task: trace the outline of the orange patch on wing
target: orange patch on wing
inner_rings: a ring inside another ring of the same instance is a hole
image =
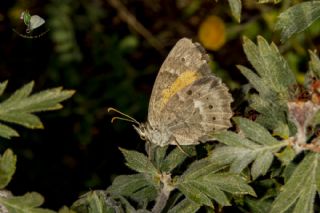
[[[162,109],[167,103],[171,97],[181,90],[187,86],[191,84],[196,80],[198,79],[198,76],[196,72],[194,71],[185,71],[187,72],[183,72],[173,83],[173,84],[162,92],[162,97],[160,109]]]

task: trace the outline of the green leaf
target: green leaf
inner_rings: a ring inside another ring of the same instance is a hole
[[[241,0],[228,0],[229,4],[232,14],[239,23],[240,23],[241,19],[241,9],[242,7]]]
[[[260,90],[260,91],[256,88],[261,96],[266,96],[267,97],[271,95],[270,92],[275,92],[279,97],[284,98],[288,98],[288,93],[287,88],[292,85],[296,83],[295,77],[289,67],[288,64],[282,56],[274,43],[268,44],[266,40],[262,37],[258,36],[257,40],[259,45],[255,45],[252,41],[245,37],[243,39],[244,43],[243,46],[246,56],[257,72],[263,83],[268,86],[268,90]],[[254,83],[251,79],[247,79],[253,84]]]
[[[258,176],[263,175],[265,175],[270,167],[273,161],[274,156],[273,155],[271,152],[265,151],[266,152],[261,152],[257,157],[252,165],[251,170],[251,174],[253,179],[255,180]]]
[[[212,173],[194,178],[189,176],[188,178],[179,179],[176,186],[187,198],[200,205],[212,206],[211,199],[215,200],[218,203],[223,206],[230,205],[229,201],[224,192],[223,191],[238,195],[241,194],[249,194],[255,196],[254,190],[247,184],[243,178],[236,174],[228,173],[218,173],[212,172]]]
[[[209,155],[208,159],[212,162],[223,162],[226,164],[230,164],[230,172],[237,173],[241,173],[249,164],[253,162],[251,169],[251,174],[253,179],[255,179],[261,175],[265,175],[270,167],[274,158],[273,153],[281,149],[282,147],[287,146],[287,143],[279,141],[272,137],[270,133],[264,128],[259,124],[250,120],[243,118],[238,117],[233,119],[235,120],[241,130],[241,134],[242,135],[227,131],[225,131],[215,135],[215,138],[222,143],[223,143],[229,146],[225,147],[221,147],[217,148]],[[243,137],[246,136],[247,138]]]
[[[273,134],[279,136],[283,138],[288,138],[289,136],[289,130],[288,123],[286,115],[287,111],[287,107],[278,104],[277,102],[269,100],[263,99],[259,96],[254,94],[251,97],[252,102],[250,106],[256,110],[257,112],[262,113],[257,117],[256,122],[262,125],[268,129],[273,130]]]
[[[197,212],[198,209],[199,211],[200,205],[188,199],[185,199],[181,201],[178,204],[168,211],[168,213],[181,213],[179,212],[188,213],[193,213]]]
[[[9,113],[7,114],[0,114],[0,119],[4,121],[18,124],[31,128],[36,128],[41,129],[43,128],[43,124],[42,123],[38,117],[32,114],[26,113],[19,113],[15,114],[13,113]]]
[[[281,30],[281,42],[284,42],[294,34],[301,32],[307,28],[316,20],[320,17],[320,2],[318,1],[307,1],[309,2],[304,2],[293,6],[286,10],[280,14],[275,28],[277,30]]]
[[[245,136],[258,144],[263,145],[274,145],[278,143],[278,139],[277,141],[264,127],[259,124],[252,121],[248,119],[240,117],[238,117],[232,118],[243,132]]]
[[[232,194],[242,195],[245,194],[256,196],[256,195],[252,187],[247,184],[244,178],[237,174],[234,174],[226,172],[224,173],[211,173],[200,178],[200,181],[207,181],[219,188],[220,190],[228,192]]]
[[[157,175],[158,174],[157,170],[153,165],[150,160],[146,156],[141,153],[135,151],[131,151],[120,148],[120,150],[123,154],[126,160],[126,165],[130,168],[138,172],[143,173],[148,173],[153,175]]]
[[[284,212],[294,205],[295,207],[293,212],[298,213],[296,212],[312,213],[317,188],[318,180],[317,176],[320,171],[320,154],[314,153],[308,153],[307,155],[297,167],[288,181],[283,187],[280,193],[273,203],[270,213],[279,213]]]
[[[150,152],[154,151],[152,149],[156,150],[154,152],[154,163],[155,161],[156,168],[160,168],[163,161],[165,157],[167,152],[168,146],[162,147],[157,146],[155,147],[151,147],[149,148]],[[152,156],[152,154],[150,153],[148,154]],[[152,146],[151,144],[150,146]]]
[[[258,0],[258,3],[263,3],[261,4],[266,3],[272,3],[276,4],[282,1],[283,0]]]
[[[309,50],[309,52],[311,60],[309,62],[309,70],[312,74],[314,76],[318,79],[320,79],[320,60],[316,53],[313,51]]]
[[[229,146],[241,147],[248,148],[257,147],[259,146],[255,143],[243,137],[239,137],[239,134],[229,131],[224,131],[215,135],[215,138],[221,142]]]
[[[190,166],[181,176],[177,178],[176,182],[176,186],[187,198],[200,205],[212,206],[211,199],[215,200],[215,201],[221,205],[230,205],[229,201],[223,191],[226,191],[232,194],[234,193],[239,194],[254,194],[254,192],[250,186],[245,183],[245,181],[236,174],[228,173],[217,173],[226,168],[226,165],[219,162],[213,161],[209,158],[205,158],[194,162]],[[228,180],[221,184],[223,178]]]
[[[4,92],[7,86],[8,82],[7,80],[5,81],[0,83],[0,96],[3,95]]]
[[[0,136],[4,137],[5,138],[10,139],[12,137],[17,137],[19,136],[18,132],[13,129],[10,127],[9,127],[6,125],[0,123]]]
[[[178,166],[184,162],[184,161],[188,156],[184,153],[177,147],[169,153],[162,163],[160,168],[162,172],[170,172]],[[195,151],[195,147],[193,146],[185,146],[183,148],[185,152],[190,153]]]
[[[107,190],[107,192],[113,195],[116,195],[127,196],[133,199],[134,200],[142,202],[142,201],[149,200],[149,201],[154,200],[157,194],[157,192],[154,181],[156,181],[155,180],[143,174],[136,174],[134,175],[123,175],[117,176],[114,180],[112,184]]]
[[[78,213],[74,211],[65,206],[64,206],[60,209],[59,209],[58,213]]]
[[[0,120],[21,125],[30,128],[44,128],[39,118],[31,113],[52,110],[60,109],[62,106],[60,102],[70,97],[75,93],[71,90],[62,90],[62,88],[56,88],[50,89],[31,95],[32,89],[34,85],[34,82],[30,82],[21,88],[16,91],[6,100],[0,103]],[[0,136],[7,138],[14,136],[18,136],[18,133],[16,131],[5,125],[0,125]],[[0,85],[0,93],[2,93],[6,86],[6,81]]]
[[[216,184],[209,181],[203,180],[200,182],[201,181],[197,181],[191,182],[196,188],[201,190],[205,195],[214,200],[219,204],[222,206],[229,206],[231,205],[225,193],[216,186],[213,184]]]
[[[22,196],[18,196],[3,198],[5,197],[0,197],[0,204],[1,204],[7,208],[10,213],[54,213],[54,211],[46,209],[41,208],[37,208],[43,204],[44,200],[42,196],[39,194],[35,192],[30,192],[32,193],[26,193],[26,194]]]
[[[198,188],[198,186],[193,184],[192,182],[184,182],[177,185],[177,187],[187,198],[200,205],[204,205],[209,206],[213,208],[213,205],[210,198]]]
[[[284,58],[281,55],[275,44],[269,45],[263,37],[258,36],[258,45],[254,44],[252,41],[245,37],[243,38],[244,42],[243,46],[245,54],[252,65],[255,69],[256,73],[249,69],[242,66],[238,66],[243,75],[248,79],[250,83],[257,91],[259,95],[254,94],[250,96],[250,106],[255,110],[260,113],[257,118],[257,122],[261,124],[274,132],[274,133],[285,137],[289,135],[288,121],[286,116],[287,112],[287,102],[291,97],[288,88],[296,84],[295,76],[293,74]]]
[[[10,181],[11,181],[12,177],[15,172],[16,168],[16,162],[17,160],[16,155],[14,155],[11,149],[7,149],[4,153],[0,158],[0,189],[1,189],[5,188]]]
[[[212,172],[217,172],[225,168],[226,168],[227,165],[219,163],[220,162],[210,162],[210,159],[206,158],[196,161],[194,161],[189,167],[179,178],[180,181],[183,181],[185,179],[194,179],[200,176],[205,175]]]
[[[94,190],[96,191],[91,191],[81,196],[79,200],[76,201],[72,206],[72,210],[73,210],[78,213],[109,213],[122,212],[123,210],[121,205],[106,194],[106,191],[100,190]]]
[[[288,147],[284,147],[286,148],[280,152],[275,154],[278,159],[284,164],[282,165],[286,165],[286,166],[290,164],[296,155],[295,151],[294,150],[291,146],[286,146]]]
[[[246,203],[250,208],[251,211],[249,212],[260,213],[269,213],[272,202],[269,200],[262,199],[258,200],[250,199],[246,199]]]
[[[28,10],[25,10],[23,13],[23,20],[25,24],[25,25],[29,26],[30,24],[31,16]]]

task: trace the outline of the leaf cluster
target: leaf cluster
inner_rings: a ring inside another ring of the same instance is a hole
[[[237,66],[248,80],[252,88],[248,97],[248,108],[256,113],[255,118],[237,117],[233,118],[237,131],[224,131],[213,136],[222,144],[210,151],[207,157],[200,159],[192,158],[191,162],[186,160],[186,155],[177,148],[170,150],[166,147],[153,147],[148,156],[138,152],[121,149],[126,161],[126,166],[139,173],[132,175],[123,175],[116,177],[112,184],[106,191],[105,197],[100,197],[98,203],[105,208],[119,208],[123,211],[154,212],[196,212],[201,208],[212,209],[225,207],[236,203],[249,211],[270,212],[312,212],[317,206],[315,200],[320,188],[319,151],[318,135],[314,132],[317,120],[300,118],[315,117],[319,103],[319,95],[316,90],[319,80],[320,60],[314,53],[310,51],[311,59],[308,74],[312,79],[307,80],[302,91],[308,93],[302,100],[300,90],[292,92],[292,88],[296,88],[297,84],[295,78],[286,61],[281,55],[276,45],[267,43],[264,38],[258,37],[257,45],[245,37],[243,46],[246,55],[254,70],[241,66]],[[73,207],[80,210],[85,206],[93,205],[93,199],[87,196],[81,204],[77,203]],[[260,193],[258,198],[253,198],[256,196],[255,187],[259,187],[269,184],[268,190]],[[195,146],[186,147],[188,153],[197,156]],[[310,126],[312,132],[304,131],[306,126]],[[106,200],[113,200],[112,205]],[[162,208],[157,208],[162,203]],[[294,111],[291,106],[295,106]]]
[[[253,68],[249,68],[239,65],[240,72],[248,79],[251,88],[246,100],[249,104],[243,112],[252,111],[256,114],[254,118],[245,115],[233,118],[236,130],[217,133],[214,138],[221,143],[213,149],[209,149],[206,157],[198,159],[199,153],[195,146],[186,146],[183,153],[179,147],[173,148],[151,146],[147,155],[132,150],[120,149],[128,167],[138,173],[117,176],[106,190],[97,190],[86,193],[69,208],[64,207],[58,212],[62,213],[139,212],[195,212],[202,208],[211,211],[233,205],[251,212],[310,212],[319,207],[316,200],[320,190],[320,145],[316,127],[319,123],[320,87],[320,60],[314,52],[310,52],[310,60],[307,80],[302,90],[307,93],[306,97],[301,98],[302,91],[296,90],[297,82],[292,71],[275,44],[269,44],[263,37],[259,36],[256,44],[247,38],[243,38],[244,51]],[[32,94],[33,82],[27,84],[0,103],[0,136],[9,139],[20,134],[8,124],[15,124],[30,128],[43,128],[43,124],[34,113],[44,111],[60,109],[62,106],[60,102],[72,96],[74,92],[55,88]],[[9,148],[0,158],[0,212],[37,213],[55,212],[40,207],[44,201],[43,197],[34,191],[21,196],[15,196],[5,190],[16,169],[16,157]],[[282,31],[282,41],[307,28],[320,16],[319,1],[302,2],[280,13],[276,28]],[[228,0],[231,10],[237,21],[241,20],[241,0]],[[279,3],[279,0],[259,0],[258,3]],[[2,82],[0,86],[0,96],[4,91],[8,82]],[[257,185],[269,188],[265,193],[258,192]]]

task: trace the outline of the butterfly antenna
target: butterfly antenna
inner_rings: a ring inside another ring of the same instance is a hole
[[[134,123],[138,125],[140,125],[140,123],[136,120],[130,116],[126,114],[121,112],[118,110],[111,107],[109,107],[107,111],[109,112],[113,112],[112,111],[117,113],[125,117],[114,117],[111,119],[111,123],[115,122],[113,121],[116,120],[122,120]]]

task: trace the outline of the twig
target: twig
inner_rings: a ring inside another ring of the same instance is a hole
[[[158,39],[153,36],[151,32],[147,30],[125,6],[120,0],[107,0],[111,6],[115,8],[118,12],[121,19],[125,22],[140,34],[146,39],[148,43],[161,53],[164,53],[163,45],[161,43]]]
[[[160,179],[162,183],[163,184],[160,192],[159,193],[154,206],[152,209],[152,213],[161,213],[163,209],[164,209],[166,205],[171,192],[171,190],[172,192],[175,188],[172,183],[170,174],[162,173]]]

